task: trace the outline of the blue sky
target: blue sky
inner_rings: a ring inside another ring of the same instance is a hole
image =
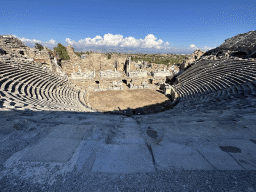
[[[1,0],[0,15],[0,35],[9,34],[14,35],[20,39],[28,46],[34,47],[35,41],[52,49],[57,43],[61,43],[66,46],[68,44],[72,45],[76,51],[84,51],[89,50],[106,52],[110,51],[123,52],[158,53],[190,53],[197,49],[206,50],[219,46],[226,39],[241,33],[245,33],[256,29],[256,4],[252,1],[228,1],[224,0],[206,1],[189,1],[185,0],[173,1],[160,0],[150,1],[138,0],[122,1],[112,0],[104,1],[100,0],[86,1],[72,0],[74,1],[61,0],[42,1],[20,0]]]

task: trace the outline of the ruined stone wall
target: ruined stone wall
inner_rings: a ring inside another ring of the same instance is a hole
[[[100,77],[101,79],[112,78],[119,78],[123,75],[121,73],[117,71],[107,70],[105,71],[100,71]]]
[[[46,49],[44,49],[40,51],[38,49],[34,48],[27,47],[22,41],[17,38],[10,35],[0,35],[0,47],[6,55],[7,54],[12,54],[17,56],[21,56],[22,55],[27,58],[29,59],[33,59],[35,63],[40,64],[48,64],[48,66],[46,67],[51,68],[52,66],[51,57],[49,51]]]
[[[170,66],[168,70],[172,73],[175,74],[179,73],[181,69],[180,65],[181,67],[180,63],[179,65],[172,65],[171,68]]]
[[[17,53],[17,55],[22,54],[17,51],[24,50],[24,52],[27,48],[25,44],[20,40],[10,35],[0,35],[0,48],[4,50],[7,54],[10,53]]]
[[[108,54],[102,53],[91,53],[82,55],[80,59],[74,52],[71,46],[68,46],[67,49],[70,59],[69,61],[61,61],[61,65],[64,72],[65,71],[71,81],[73,82],[78,86],[90,90],[108,90],[121,89],[121,85],[120,87],[119,84],[111,83],[115,81],[120,82],[123,80],[132,89],[148,88],[148,84],[156,85],[160,86],[166,80],[166,76],[170,75],[172,71],[179,72],[179,67],[169,67],[163,64],[153,64],[146,62],[141,61],[137,63],[131,61],[126,55],[112,54],[110,59],[108,59]]]
[[[71,61],[80,60],[80,59],[74,52],[71,46],[72,45],[68,45],[67,47],[67,51]]]
[[[8,55],[8,57],[11,57],[14,62],[24,62],[29,60],[30,61],[36,66],[41,67],[57,74],[63,77],[65,74],[62,70],[58,65],[58,64],[54,58],[46,47],[44,47],[44,49],[40,51],[38,49],[34,48],[27,47],[22,41],[15,37],[10,35],[0,35],[0,49],[2,50],[2,54],[0,55]]]
[[[73,68],[72,63],[68,60],[62,60],[61,63],[62,70],[66,72],[67,76],[70,77],[73,72]]]
[[[39,51],[39,50],[34,48],[30,48],[28,51],[29,56],[33,58],[35,62],[41,63],[45,63],[50,65],[52,64],[51,61],[50,54],[46,49]]]
[[[148,78],[133,78],[135,79],[131,79],[128,84],[129,88],[132,89],[142,89],[149,88],[149,85]]]
[[[95,77],[95,73],[93,72],[86,72],[82,73],[78,72],[76,73],[72,73],[71,76],[72,79],[94,79]]]
[[[71,82],[77,85],[78,88],[87,90],[89,92],[99,91],[116,90],[123,90],[124,86],[122,80],[120,79],[106,79],[102,81],[103,80],[87,79],[80,79],[82,80],[74,79],[70,79]]]
[[[197,60],[198,60],[203,56],[205,52],[204,52],[200,50],[197,50],[195,51],[191,54],[189,55],[188,59],[184,60],[183,62],[184,68],[186,68]]]
[[[170,71],[154,71],[153,70],[152,75],[154,78],[157,77],[163,77],[170,76],[171,75]]]
[[[133,77],[138,78],[143,78],[148,76],[148,72],[146,71],[131,71],[128,73],[128,77],[135,78]]]
[[[22,57],[30,59],[34,59],[29,55],[30,49],[30,48],[25,45],[22,41],[15,37],[10,35],[0,35],[0,43],[1,55],[5,55],[9,54],[9,56],[14,57]]]
[[[114,70],[116,69],[117,71],[121,72],[124,70],[124,66],[126,59],[126,57],[117,55],[118,54],[112,54],[110,59],[108,59],[108,57],[106,54],[102,53],[90,53],[89,55],[85,54],[81,56],[82,59],[84,64],[86,64],[86,68],[97,71]]]
[[[113,80],[114,79],[110,79],[106,81],[100,81],[97,88],[93,91],[100,91],[115,90],[123,90],[124,88],[123,89],[123,84],[122,80],[117,80],[119,79]]]

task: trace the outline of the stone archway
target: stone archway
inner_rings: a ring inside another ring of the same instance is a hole
[[[245,58],[247,54],[246,52],[238,51],[240,52],[236,52],[231,55],[237,57],[241,58]]]

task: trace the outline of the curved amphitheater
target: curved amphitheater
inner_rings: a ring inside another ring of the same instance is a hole
[[[149,191],[152,186],[160,188],[164,181],[158,178],[164,175],[168,178],[174,178],[177,170],[188,171],[198,171],[199,175],[207,172],[211,175],[214,171],[218,171],[218,178],[213,178],[221,182],[230,182],[231,174],[235,175],[237,171],[243,171],[243,177],[256,171],[256,166],[256,77],[255,44],[249,39],[250,44],[246,43],[249,36],[255,36],[256,30],[242,35],[235,36],[215,50],[204,55],[176,78],[170,86],[172,90],[172,100],[171,109],[156,114],[127,116],[107,113],[98,113],[84,103],[86,93],[75,87],[68,79],[35,66],[32,61],[22,56],[16,57],[10,54],[0,56],[0,120],[1,124],[0,135],[0,185],[4,190],[33,189],[45,187],[49,190],[59,190],[63,188],[77,190],[103,190],[96,182],[111,183],[118,181],[117,185],[121,191],[125,189],[140,189],[139,180]],[[216,55],[225,52],[225,46],[232,51],[227,57],[216,58]],[[230,56],[236,52],[242,51],[246,53],[245,58]],[[247,187],[255,189],[253,183],[249,183]],[[130,181],[134,184],[130,186],[123,183]],[[238,179],[237,182],[244,182]],[[148,180],[152,181],[151,186]]]
[[[47,110],[59,110],[90,111],[82,101],[84,98],[84,94],[80,91],[75,89],[75,88],[68,80],[56,75],[43,70],[42,68],[34,66],[32,62],[24,60],[22,63],[15,63],[9,58],[2,57],[0,69],[1,69],[1,80],[0,78],[1,86],[1,101],[2,107],[9,109],[16,109]]]

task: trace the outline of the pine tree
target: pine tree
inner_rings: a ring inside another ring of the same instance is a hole
[[[40,51],[44,49],[44,48],[41,44],[35,43],[35,48],[40,50]]]

